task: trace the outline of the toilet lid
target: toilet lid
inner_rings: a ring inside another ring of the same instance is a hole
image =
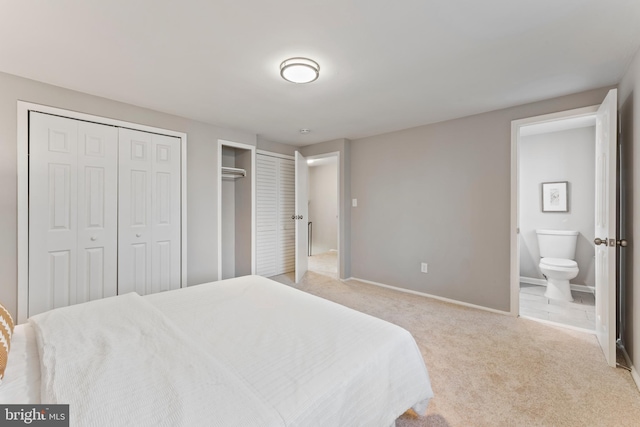
[[[549,266],[569,268],[577,267],[577,263],[574,260],[558,258],[542,258],[541,263]]]

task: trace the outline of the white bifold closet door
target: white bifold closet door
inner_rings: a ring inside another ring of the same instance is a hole
[[[294,211],[295,196],[294,191],[294,161],[262,154],[256,154],[256,223],[256,273],[262,276],[269,277],[293,271],[295,267],[295,221],[291,219]]]
[[[118,128],[43,114],[30,112],[29,133],[29,315],[34,315],[51,309],[115,295],[117,291],[117,214],[118,180],[117,173],[118,151],[117,144]]]
[[[120,128],[119,133],[119,216],[118,250],[119,254],[118,270],[119,282],[118,286],[120,294],[134,291],[141,295],[179,288],[181,279],[180,262],[181,229],[180,206],[180,142],[179,138]]]
[[[177,288],[181,286],[181,140],[177,138],[105,125],[40,113],[31,112],[29,118],[29,268],[28,316],[34,315],[51,309],[134,291],[142,295]]]

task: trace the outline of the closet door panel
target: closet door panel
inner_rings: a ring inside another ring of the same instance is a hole
[[[77,282],[77,192],[78,183],[77,162],[77,148],[78,122],[54,116],[37,113],[30,113],[29,178],[29,316],[55,308],[72,304]]]
[[[117,131],[111,127],[40,113],[30,112],[29,203],[29,316],[48,310],[115,294],[117,278],[115,274],[117,249]]]
[[[295,220],[291,220],[291,216],[295,214],[295,164],[293,160],[281,159],[279,166],[279,221],[278,244],[278,274],[283,274],[295,270]]]
[[[181,237],[180,152],[180,138],[171,137],[126,129],[120,129],[119,134],[120,158],[119,203],[119,279],[118,294],[134,291],[141,295],[179,288],[181,275],[180,266]]]
[[[277,213],[278,205],[278,192],[277,183],[278,163],[276,158],[263,155],[256,155],[256,251],[257,255],[256,260],[256,274],[266,277],[274,276],[278,274],[277,265],[277,247],[278,219]]]
[[[180,209],[181,205],[180,194],[180,139],[173,137],[153,134],[152,139],[152,203],[151,207],[152,227],[152,263],[151,292],[156,292],[179,288],[181,275],[180,268],[180,238],[181,232]]]
[[[78,255],[78,284],[76,292],[76,303],[117,295],[117,234],[118,176],[117,170],[118,152],[118,130],[114,127],[79,121],[78,144]]]
[[[118,252],[118,294],[133,292],[143,295],[151,292],[151,249],[152,244],[151,207],[151,195],[152,164],[151,160],[152,142],[152,134],[120,128],[118,137],[119,141],[119,159]]]

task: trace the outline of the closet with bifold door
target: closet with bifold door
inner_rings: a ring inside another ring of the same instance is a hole
[[[135,291],[142,295],[181,287],[181,138],[30,111],[29,115],[28,232],[28,317],[55,308]]]
[[[295,220],[291,217],[295,212],[295,163],[293,158],[289,156],[266,152],[261,152],[257,154],[256,181],[256,274],[267,277],[288,273],[295,270]]]
[[[226,141],[219,141],[218,150],[220,168],[218,172],[220,181],[219,208],[220,217],[219,228],[219,266],[218,279],[226,279],[253,274],[253,244],[254,240],[253,231],[253,184],[254,178],[253,173],[255,157],[255,147],[243,144]]]

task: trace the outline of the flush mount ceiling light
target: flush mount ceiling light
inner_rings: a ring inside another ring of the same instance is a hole
[[[280,73],[282,77],[289,82],[301,84],[302,83],[309,83],[314,81],[318,78],[320,67],[318,63],[307,58],[295,57],[283,61],[280,65]]]

